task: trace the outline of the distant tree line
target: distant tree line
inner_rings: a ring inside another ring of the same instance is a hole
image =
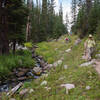
[[[5,54],[9,54],[9,43],[13,42],[13,53],[15,53],[15,49],[16,43],[22,43],[27,41],[28,42],[32,41],[33,42],[39,42],[48,40],[51,38],[59,38],[62,34],[66,34],[68,31],[66,25],[65,26],[63,22],[63,18],[62,3],[60,6],[59,13],[56,14],[54,8],[55,8],[55,4],[54,0],[42,0],[42,3],[41,0],[0,0],[0,55]]]
[[[73,33],[77,34],[82,38],[87,35],[89,34],[93,34],[97,36],[99,39],[100,37],[100,0],[72,0],[72,16],[73,14],[72,28],[71,28],[73,32]]]

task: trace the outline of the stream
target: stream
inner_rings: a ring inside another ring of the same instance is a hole
[[[42,56],[39,56],[35,54],[35,51],[32,51],[32,58],[36,60],[36,63],[34,68],[29,68],[31,69],[26,68],[22,68],[14,69],[12,73],[13,74],[9,76],[13,76],[11,78],[7,78],[7,79],[2,81],[0,84],[0,92],[7,92],[18,84],[18,83],[23,82],[23,83],[26,82],[30,82],[35,79],[38,79],[41,75],[47,73],[44,71],[49,70],[49,64],[48,63],[44,61]]]

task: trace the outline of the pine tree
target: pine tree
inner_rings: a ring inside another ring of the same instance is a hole
[[[0,0],[0,55],[3,54],[8,54],[9,52],[9,46],[8,33],[7,35],[8,31],[8,21],[7,8],[8,2],[9,4],[8,0]]]

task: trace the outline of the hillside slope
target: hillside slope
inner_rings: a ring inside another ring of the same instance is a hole
[[[40,55],[42,55],[46,61],[50,64],[53,64],[54,62],[53,68],[46,73],[49,75],[45,76],[42,76],[38,79],[34,80],[31,82],[26,82],[22,88],[19,90],[21,90],[24,88],[33,89],[34,91],[30,93],[29,93],[23,97],[18,94],[17,94],[13,97],[17,100],[100,100],[100,81],[99,76],[95,70],[92,66],[84,67],[80,67],[80,64],[84,63],[85,61],[81,59],[84,50],[83,48],[84,40],[79,44],[75,46],[73,46],[77,37],[78,36],[73,36],[69,37],[71,41],[67,44],[66,42],[65,44],[65,37],[67,36],[63,36],[57,41],[47,42],[43,42],[38,44],[39,47],[36,52]],[[70,90],[68,94],[66,94],[66,89],[63,87],[61,87],[61,84],[74,84],[75,86],[75,88]],[[72,47],[72,50],[68,52],[64,51],[67,50]],[[44,83],[46,84],[42,85],[41,84],[44,80],[45,81]],[[59,61],[59,64],[56,66],[56,62]],[[4,96],[3,99],[4,100],[8,99]],[[56,67],[54,67],[55,65]]]

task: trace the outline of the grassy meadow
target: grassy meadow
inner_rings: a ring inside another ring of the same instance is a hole
[[[63,58],[63,63],[55,68],[53,68],[48,72],[48,77],[44,77],[42,76],[38,79],[34,80],[31,82],[25,82],[23,86],[19,91],[25,88],[33,89],[35,91],[33,92],[28,94],[24,97],[22,97],[18,94],[14,95],[13,99],[14,98],[17,100],[100,100],[100,77],[92,66],[84,67],[80,67],[80,64],[84,63],[85,61],[81,59],[84,50],[83,46],[84,42],[84,40],[78,45],[77,46],[73,46],[77,37],[78,36],[70,36],[71,41],[67,44],[66,45],[65,38],[67,36],[63,36],[57,41],[47,42],[43,42],[38,44],[39,48],[36,50],[37,54],[42,55],[46,61],[50,64],[52,64],[57,61]],[[60,86],[62,84],[74,84],[75,86],[75,88],[69,91],[69,94],[66,94],[66,90],[65,88]],[[64,51],[68,49],[72,46],[72,51],[68,52],[70,53],[68,53]],[[43,86],[40,85],[44,80],[47,81],[47,85],[43,85]],[[3,100],[7,100],[8,99],[4,94],[3,99]],[[64,69],[64,65],[68,65],[68,69]],[[90,86],[90,89],[88,90],[87,91],[86,86]],[[48,90],[45,88],[47,87],[51,88]]]

